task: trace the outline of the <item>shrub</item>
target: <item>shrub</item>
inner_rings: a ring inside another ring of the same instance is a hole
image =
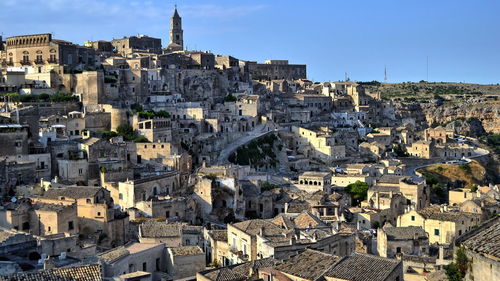
[[[367,192],[369,188],[368,184],[366,182],[356,181],[357,182],[348,185],[345,189],[345,190],[351,197],[354,203],[353,205],[357,205],[362,201],[367,199]]]

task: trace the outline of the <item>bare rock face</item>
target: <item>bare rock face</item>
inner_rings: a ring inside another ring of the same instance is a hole
[[[474,137],[476,138],[482,136],[486,134],[486,132],[483,127],[482,123],[478,118],[472,117],[471,118],[465,119],[458,119],[447,124],[446,128],[455,130],[454,131],[454,132],[460,135],[464,135]]]
[[[427,104],[422,107],[423,111],[421,112],[424,114],[428,124],[443,124],[451,126],[457,129],[457,133],[464,132],[468,132],[476,136],[480,136],[486,132],[491,133],[500,133],[500,103],[482,102],[474,103],[464,102],[466,103],[446,104],[438,106]]]

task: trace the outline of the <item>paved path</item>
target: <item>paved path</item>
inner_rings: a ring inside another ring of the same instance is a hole
[[[247,134],[226,145],[224,149],[220,153],[217,159],[217,164],[220,165],[229,164],[228,158],[232,152],[234,152],[237,148],[250,142],[255,139],[262,137],[262,136],[276,132],[277,130],[272,129],[266,124],[259,124],[251,131],[245,133]]]
[[[442,159],[428,159],[408,158],[398,158],[407,165],[405,175],[407,176],[411,176],[414,181],[419,182],[425,180],[416,174],[416,170],[437,164],[443,163],[446,160]],[[476,149],[473,156],[467,157],[467,159],[472,159],[484,156],[490,154],[485,152],[481,150]]]

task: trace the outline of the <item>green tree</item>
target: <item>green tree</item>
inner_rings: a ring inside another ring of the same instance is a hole
[[[450,281],[462,281],[465,276],[467,272],[469,264],[469,260],[466,255],[465,250],[463,247],[457,249],[455,256],[455,261],[453,262],[448,265],[444,266],[444,268],[448,277]]]
[[[351,197],[353,201],[354,205],[357,205],[362,201],[367,199],[367,192],[369,188],[368,184],[366,182],[356,181],[357,182],[348,185],[345,190]]]
[[[264,181],[266,182],[262,182],[260,188],[261,186],[261,192],[273,190],[273,189],[278,188],[278,186],[274,184],[268,183],[270,182]]]
[[[224,100],[226,102],[233,102],[237,101],[237,98],[230,94],[226,96],[225,95]]]
[[[122,124],[117,127],[117,133],[122,136],[128,135],[132,135],[134,134],[133,127],[131,125],[127,124]]]

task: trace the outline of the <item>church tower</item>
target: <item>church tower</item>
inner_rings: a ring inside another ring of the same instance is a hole
[[[171,17],[170,28],[170,43],[168,47],[169,49],[174,50],[183,50],[184,46],[183,45],[183,35],[182,24],[182,20],[178,13],[177,8],[175,5],[174,15]]]

